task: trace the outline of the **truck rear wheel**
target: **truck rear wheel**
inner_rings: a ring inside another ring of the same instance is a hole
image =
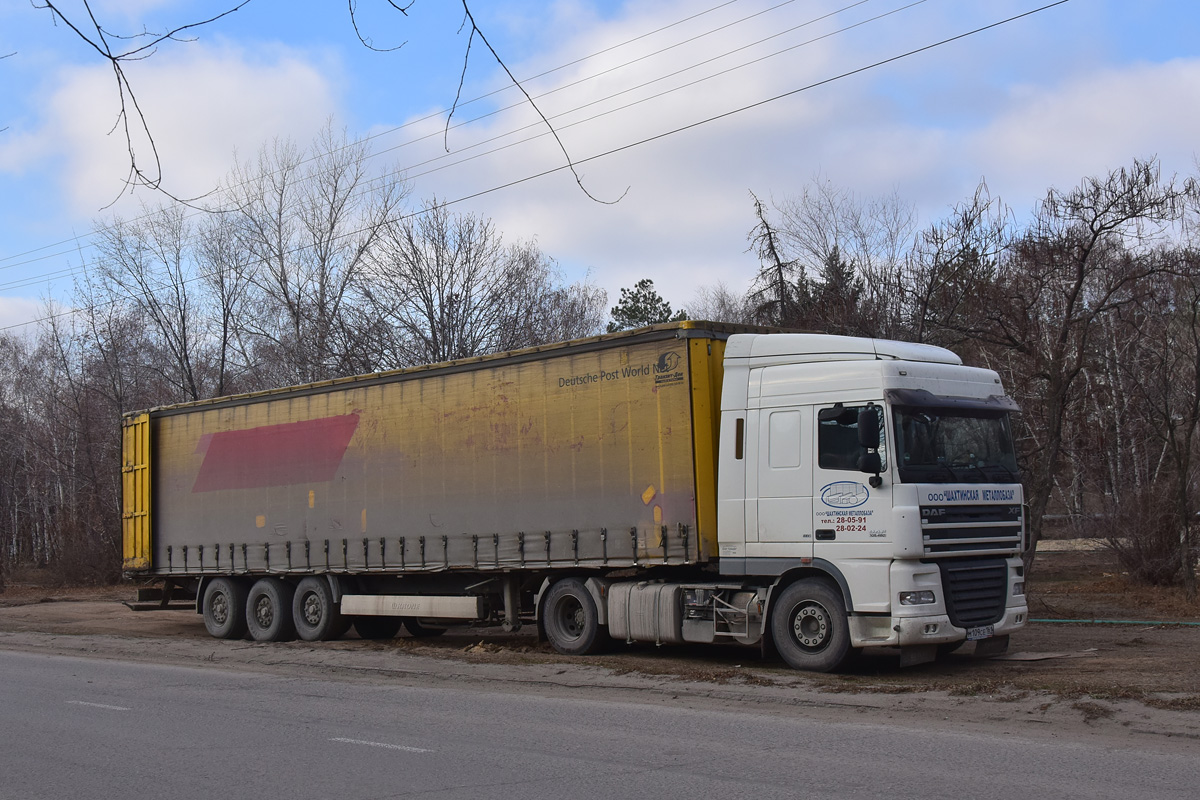
[[[297,634],[303,641],[324,641],[338,638],[348,630],[349,622],[343,617],[333,596],[333,592],[328,580],[322,577],[310,576],[304,578],[297,584],[292,604],[292,615]]]
[[[356,616],[353,625],[360,638],[368,640],[384,640],[394,638],[401,628],[402,622],[401,617],[385,616]]]
[[[550,588],[543,605],[543,624],[546,635],[551,644],[558,652],[568,655],[584,655],[599,652],[608,641],[607,631],[600,627],[598,613],[594,600],[582,581],[575,578],[568,578],[559,581]]]
[[[786,587],[777,598],[772,598],[771,630],[774,643],[780,655],[788,665],[795,669],[820,672],[832,671],[842,664],[850,651],[850,638],[845,605],[840,594],[822,580],[803,579]]]
[[[286,641],[295,637],[295,627],[292,615],[293,587],[278,578],[266,577],[259,579],[251,588],[247,599],[245,619],[251,636],[255,641],[268,642]]]
[[[219,577],[207,583],[203,596],[202,609],[205,626],[212,637],[223,639],[241,639],[246,633],[246,613],[247,591],[244,583],[233,578]]]

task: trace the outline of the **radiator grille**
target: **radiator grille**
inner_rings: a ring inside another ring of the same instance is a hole
[[[1003,559],[956,559],[939,562],[948,615],[952,624],[964,628],[996,623],[1003,617],[1008,593],[1008,565]]]

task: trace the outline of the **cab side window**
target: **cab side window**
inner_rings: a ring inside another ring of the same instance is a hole
[[[859,442],[858,419],[860,413],[871,408],[879,417],[879,442],[877,447],[883,467],[886,469],[882,407],[874,406],[837,406],[821,409],[818,415],[818,464],[820,468],[834,470],[858,470],[858,458],[866,452]]]

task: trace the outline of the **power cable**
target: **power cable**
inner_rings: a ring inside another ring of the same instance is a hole
[[[1070,0],[1058,0],[1045,5],[897,55],[785,92],[614,148],[573,161],[578,165],[598,160],[714,122],[871,70],[966,38],[1065,4]],[[569,168],[566,164],[443,202],[445,206],[455,205],[560,172]],[[71,309],[24,322],[0,327],[1,332],[79,313],[80,309]],[[397,216],[393,221],[403,221],[419,215],[423,210]],[[181,282],[189,283],[207,276],[201,275]],[[342,235],[351,236],[365,231],[357,230]],[[302,247],[288,253],[293,254],[305,249]],[[108,305],[113,305],[120,301],[115,299]]]
[[[727,0],[707,9],[619,43],[536,74],[522,80],[523,83],[535,80],[616,50],[698,18],[740,1],[741,0]],[[359,142],[367,142],[440,117],[447,113],[450,109],[440,109],[425,116],[362,138]],[[13,255],[0,257],[0,265],[12,259],[34,254],[49,248],[80,241],[79,235]],[[721,30],[789,4],[796,0],[785,0],[764,10],[719,27],[702,35]],[[495,95],[510,91],[514,88],[511,83],[502,87],[459,103],[459,107],[464,107]],[[21,266],[41,259],[32,259],[12,266]],[[56,257],[70,251],[47,255],[41,258]],[[661,52],[672,48],[664,48]]]
[[[685,73],[689,71],[796,31],[870,1],[858,0],[848,5],[758,40],[656,78],[614,93],[549,117],[556,119],[589,107]],[[928,0],[915,0],[906,5],[798,44],[746,62],[674,88],[562,127],[564,129],[605,116],[695,85],[702,82],[734,71],[878,20],[922,4]],[[441,155],[368,180],[364,186],[363,192],[377,181],[396,177],[410,169],[442,161],[491,142],[500,140],[525,130],[542,126],[541,122],[534,122],[461,148],[451,153]],[[536,101],[549,95],[581,84],[677,47],[681,42],[654,52],[535,96]],[[453,161],[440,167],[404,177],[420,177],[474,160],[480,157],[541,138],[549,134],[544,132],[536,136],[527,137],[507,145]],[[710,34],[776,9],[793,1],[787,0],[785,2],[690,38],[682,43],[691,42]],[[515,103],[455,124],[449,128],[453,130],[524,105],[524,103]],[[371,154],[367,158],[372,159],[442,134],[433,132]],[[21,288],[43,282],[51,275],[44,274],[0,285],[0,289]],[[21,266],[66,254],[69,250],[10,265],[0,266],[0,270]],[[94,264],[81,264],[72,269],[69,275],[88,268]],[[405,127],[431,119],[440,114],[433,114],[400,127]],[[313,161],[314,157],[300,161],[297,166]],[[355,141],[366,142],[378,135]],[[540,74],[545,75],[556,70],[551,70]],[[60,276],[61,270],[52,275]],[[585,59],[578,59],[574,64]]]

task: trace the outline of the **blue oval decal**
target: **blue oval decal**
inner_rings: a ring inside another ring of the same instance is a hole
[[[850,481],[842,481],[826,485],[821,492],[821,500],[825,505],[836,508],[854,508],[862,505],[869,499],[869,489],[861,483]]]

